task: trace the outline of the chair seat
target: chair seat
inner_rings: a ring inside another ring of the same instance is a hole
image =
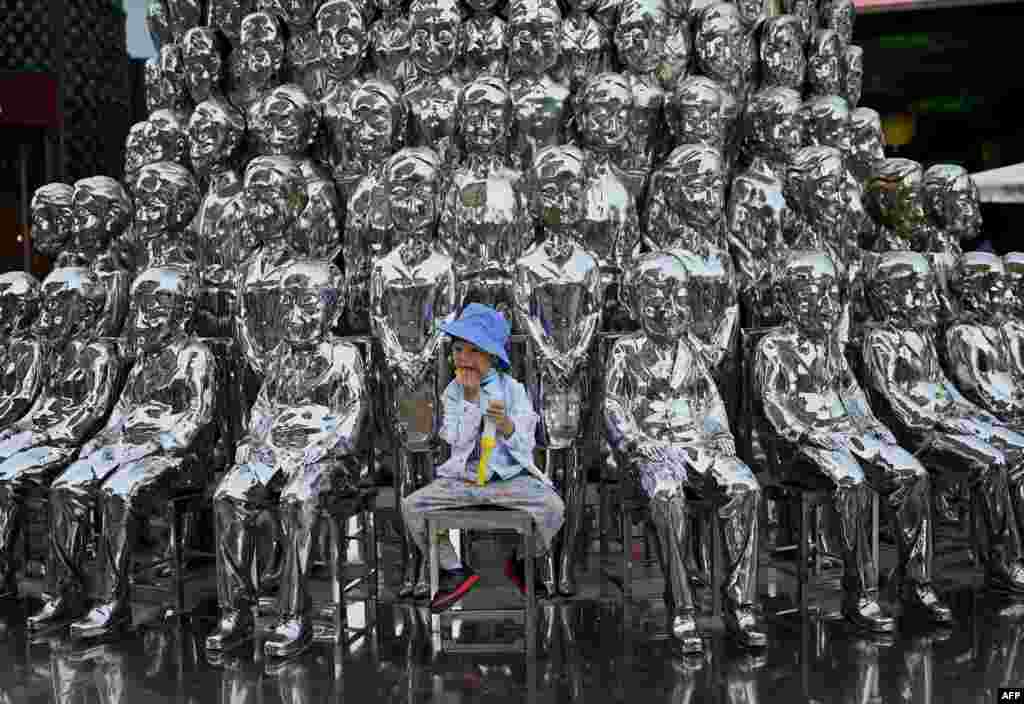
[[[425,517],[428,522],[436,524],[439,529],[498,530],[510,529],[520,533],[533,533],[533,519],[531,514],[520,510],[486,506],[482,507],[437,510],[426,513]]]

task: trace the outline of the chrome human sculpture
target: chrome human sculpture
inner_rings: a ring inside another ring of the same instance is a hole
[[[801,91],[805,81],[806,63],[800,18],[793,15],[779,15],[766,19],[761,26],[759,41],[759,50],[761,81],[761,87],[779,86]]]
[[[507,22],[495,13],[499,0],[470,0],[466,3],[470,11],[470,16],[462,22],[459,28],[458,46],[457,75],[462,82],[467,83],[486,75],[505,78],[507,70]]]
[[[509,130],[511,126],[511,101],[507,85],[502,78],[484,76],[468,84],[460,95],[457,119],[464,161],[451,175],[441,208],[438,236],[445,249],[454,257],[462,304],[477,302],[494,307],[511,320],[514,312],[512,285],[514,264],[534,239],[534,227],[521,172],[510,167],[508,156]]]
[[[276,16],[264,11],[258,11],[244,17],[240,27],[239,44],[234,53],[233,58],[235,64],[233,71],[235,79],[232,92],[232,102],[243,111],[247,111],[251,105],[261,98],[264,93],[279,82],[283,68],[286,49],[282,26]]]
[[[161,47],[158,56],[147,60],[145,71],[145,85],[146,107],[148,113],[163,109],[171,110],[183,121],[187,121],[190,104],[186,72],[179,47],[175,43]]]
[[[582,141],[586,148],[586,165],[580,164],[579,169],[587,174],[586,209],[582,225],[582,238],[585,246],[599,257],[606,295],[603,325],[608,330],[628,328],[630,324],[619,300],[619,282],[641,240],[637,202],[643,186],[637,170],[624,170],[618,162],[628,145],[632,96],[629,84],[621,74],[601,74],[589,80],[579,98],[579,118]],[[542,214],[542,218],[556,215],[552,213]]]
[[[199,182],[206,187],[190,230],[195,246],[200,279],[195,328],[198,336],[221,338],[233,336],[234,280],[236,269],[243,259],[241,234],[233,229],[221,229],[220,224],[228,205],[242,190],[242,181],[237,169],[241,148],[245,134],[245,122],[241,113],[222,98],[212,98],[196,106],[189,123],[190,159]]]
[[[666,117],[673,145],[704,143],[724,150],[726,141],[725,90],[720,84],[705,76],[691,75],[679,82],[668,99],[666,106]]]
[[[885,158],[884,145],[884,135],[881,125],[881,119],[877,111],[867,107],[859,107],[850,112],[850,152],[848,156],[848,168],[862,185],[866,183],[877,163]]]
[[[936,164],[925,170],[922,179],[922,190],[926,216],[932,229],[932,236],[927,247],[928,251],[942,253],[956,257],[962,253],[962,243],[976,238],[982,227],[979,189],[963,166],[952,164]]]
[[[1016,380],[1024,380],[1024,252],[1010,252],[1002,258],[1006,276],[1005,315],[1000,323],[1000,327],[1009,352],[1010,359],[1013,366]]]
[[[849,47],[852,42],[856,11],[854,0],[824,0],[819,6],[821,27],[835,31],[844,47]]]
[[[283,70],[285,80],[310,89],[318,83],[321,70],[321,55],[319,37],[315,23],[315,15],[322,0],[259,0],[258,7],[280,18],[287,30],[287,39]]]
[[[184,36],[188,30],[203,24],[206,0],[164,0],[167,6],[170,22],[170,28],[174,41],[180,45]]]
[[[581,239],[578,232],[585,216],[585,181],[581,177],[583,154],[572,146],[547,147],[537,154],[531,179],[537,191],[535,196],[542,218],[544,237],[515,263],[515,312],[520,325],[533,343],[539,371],[535,391],[535,403],[540,413],[548,473],[558,489],[565,505],[565,522],[556,546],[541,568],[541,581],[549,595],[571,596],[576,593],[575,565],[582,524],[587,477],[580,456],[589,422],[591,391],[590,374],[586,364],[601,324],[605,295],[600,259]]]
[[[369,41],[364,15],[358,3],[351,0],[329,0],[320,7],[316,15],[316,27],[319,44],[319,53],[322,66],[320,78],[314,86],[304,85],[308,94],[319,103],[325,121],[333,121],[329,115],[343,109],[347,104],[349,96],[359,84],[359,74],[367,54]]]
[[[306,205],[305,180],[297,161],[287,156],[263,156],[252,160],[246,167],[242,192],[239,197],[245,233],[253,238],[253,250],[240,266],[236,278],[238,307],[235,314],[235,335],[241,352],[251,370],[259,376],[265,374],[273,351],[282,340],[279,285],[281,273],[296,257],[292,241],[296,224]]]
[[[132,324],[127,341],[135,360],[119,398],[106,424],[82,449],[77,460],[54,481],[50,489],[50,533],[59,589],[29,621],[30,628],[39,629],[72,620],[70,632],[72,639],[90,639],[111,635],[131,623],[131,572],[140,523],[168,501],[174,492],[190,486],[203,486],[215,470],[209,463],[216,425],[213,420],[216,362],[210,348],[190,336],[188,329],[195,304],[195,280],[186,268],[158,267],[141,272],[132,285]],[[101,589],[98,601],[87,611],[82,582],[85,535],[97,508],[103,517],[99,542]]]
[[[462,84],[452,73],[458,53],[458,37],[461,15],[457,0],[413,0],[409,10],[411,36],[409,58],[417,74],[406,87],[403,98],[408,110],[408,147],[429,147],[438,153],[446,171],[450,171],[460,159],[456,138],[456,115]]]
[[[745,43],[748,39],[737,6],[730,2],[715,2],[702,9],[698,18],[694,38],[694,48],[697,65],[704,75],[720,83],[739,100],[745,99],[747,89],[744,63]]]
[[[130,180],[135,177],[140,169],[144,166],[159,162],[174,162],[184,166],[188,164],[187,122],[183,122],[180,114],[167,109],[159,109],[152,112],[147,120],[134,124],[131,128],[125,144],[125,177]]]
[[[256,10],[255,0],[206,0],[207,8],[207,26],[222,33],[233,49],[240,44],[242,19]]]
[[[589,13],[596,6],[596,0],[573,0],[568,2],[569,12],[563,19],[561,32],[560,65],[557,71],[558,79],[569,86],[573,94],[583,85],[590,76],[612,70],[612,40],[608,29]]]
[[[352,345],[328,336],[344,300],[342,276],[335,266],[320,260],[299,260],[286,267],[280,278],[283,343],[269,363],[247,432],[237,450],[235,464],[221,480],[214,494],[214,511],[217,530],[217,571],[220,623],[206,641],[207,650],[225,651],[253,636],[252,608],[260,587],[252,581],[257,516],[265,510],[275,511],[281,527],[281,544],[284,554],[277,605],[279,622],[263,646],[269,657],[289,657],[302,651],[312,642],[311,603],[308,587],[308,570],[321,508],[329,501],[356,497],[357,472],[353,456],[363,426],[367,402],[362,358]]]
[[[843,65],[845,49],[838,34],[829,28],[816,30],[808,47],[806,75],[809,95],[813,97],[842,94],[844,88],[843,81]]]
[[[406,106],[396,88],[392,84],[374,79],[370,79],[355,87],[344,104],[325,106],[325,120],[329,144],[329,161],[338,190],[340,200],[346,207],[349,217],[356,217],[360,200],[349,205],[349,201],[356,192],[362,179],[381,170],[388,158],[400,148],[404,141],[406,122]]]
[[[806,45],[811,43],[813,35],[819,25],[818,3],[813,0],[783,0],[782,9],[785,14],[793,16],[798,19],[801,32],[801,42]]]
[[[884,496],[883,506],[891,519],[899,548],[899,568],[904,579],[903,613],[918,612],[936,622],[950,622],[952,613],[938,598],[931,585],[930,481],[926,470],[911,453],[901,447],[892,432],[876,418],[845,357],[837,331],[841,315],[840,294],[841,276],[825,251],[792,251],[780,262],[776,282],[786,324],[769,333],[758,343],[753,363],[754,392],[763,406],[763,414],[776,438],[785,463],[793,463],[794,478],[812,484],[824,481],[833,493],[832,518],[838,518],[836,536],[844,566],[842,613],[857,626],[871,631],[888,632],[895,628],[894,620],[878,602],[878,576],[869,545],[871,495],[877,491]]]
[[[923,169],[920,163],[906,158],[885,158],[875,162],[865,187],[866,205],[869,213],[879,226],[879,232],[875,244],[875,251],[913,250],[925,252],[930,234],[924,208],[924,198],[922,186]]]
[[[95,176],[75,182],[72,203],[72,231],[75,244],[57,258],[56,267],[83,266],[91,269],[105,285],[107,292],[101,334],[102,338],[119,336],[128,308],[131,275],[118,252],[119,245],[134,217],[132,202],[120,183],[109,177]]]
[[[35,250],[52,260],[56,259],[68,245],[72,232],[72,202],[74,191],[73,187],[67,184],[54,182],[44,185],[34,191],[30,205],[32,245]]]
[[[130,128],[125,140],[124,151],[125,155],[124,164],[124,173],[126,178],[131,178],[147,160],[146,147],[146,134],[149,129],[148,121],[144,120],[133,124]]]
[[[664,110],[667,95],[657,75],[665,54],[665,47],[671,27],[664,0],[625,0],[620,6],[618,23],[614,36],[615,49],[632,93],[632,112],[628,137],[627,159],[621,164],[633,175],[631,180],[644,183],[655,164],[667,150]]]
[[[665,578],[672,634],[686,653],[702,652],[703,644],[697,628],[696,611],[684,557],[690,549],[690,519],[685,490],[708,495],[719,503],[720,524],[709,528],[723,531],[725,551],[724,619],[729,632],[745,647],[765,647],[767,637],[756,626],[757,547],[760,488],[751,470],[735,457],[735,445],[722,399],[696,345],[686,333],[690,312],[690,278],[682,261],[666,251],[642,256],[628,273],[624,287],[630,308],[638,318],[642,330],[616,341],[608,357],[603,412],[608,439],[627,478],[636,482],[650,502],[650,519],[657,536],[658,554]]]
[[[693,42],[689,23],[684,21],[677,21],[672,7],[673,3],[669,1],[667,10],[669,18],[670,31],[665,41],[662,57],[658,67],[655,71],[655,75],[666,94],[671,95],[677,84],[689,75],[693,50]]]
[[[441,197],[441,160],[434,151],[423,148],[405,148],[389,159],[384,171],[389,196],[393,249],[374,262],[370,279],[370,329],[383,348],[383,383],[387,421],[398,453],[397,486],[402,499],[432,480],[433,454],[422,450],[433,447],[438,439],[441,394],[438,355],[442,338],[441,325],[455,316],[462,302],[458,295],[455,260],[435,242]],[[405,537],[404,570],[398,596],[424,598],[429,595],[428,570],[411,536]]]
[[[380,11],[380,16],[369,28],[370,55],[375,78],[392,84],[402,93],[415,74],[415,70],[409,58],[411,35],[410,21],[405,11],[406,5],[402,0],[375,0],[375,4]]]
[[[181,44],[182,55],[189,93],[193,102],[198,103],[214,97],[223,95],[226,63],[224,58],[225,50],[222,39],[217,35],[216,30],[209,27],[193,27],[184,34]]]
[[[41,304],[40,284],[32,275],[25,272],[9,272],[0,275],[0,356],[0,432],[29,411],[44,383],[47,362],[45,354],[44,341],[39,339],[34,329]]]
[[[774,320],[771,292],[771,259],[784,246],[787,229],[793,215],[785,199],[785,180],[790,160],[801,144],[801,130],[799,116],[801,105],[800,93],[790,88],[774,85],[752,95],[745,109],[743,120],[745,168],[734,177],[730,189],[726,213],[729,248],[736,264],[737,288],[742,305],[745,327],[760,327]]]
[[[1018,470],[1024,438],[1001,421],[966,398],[943,372],[936,341],[940,308],[937,281],[925,255],[919,253],[900,251],[881,254],[867,287],[877,322],[864,336],[863,357],[867,380],[876,396],[878,411],[896,432],[902,444],[913,452],[928,468],[953,477],[965,477],[971,486],[974,520],[978,520],[981,555],[988,583],[997,589],[1020,595],[1024,589],[1024,568],[1020,558],[1014,514],[1020,505],[1021,483]],[[990,330],[995,340],[999,329]]]
[[[106,297],[105,287],[90,270],[79,267],[55,269],[42,283],[42,309],[32,328],[39,342],[26,340],[24,327],[39,308],[40,285],[33,279],[21,281],[7,273],[0,277],[0,296],[17,299],[22,310],[10,310],[10,324],[18,337],[5,341],[5,377],[15,372],[25,376],[17,381],[21,393],[4,393],[0,435],[0,596],[16,596],[14,548],[25,520],[24,503],[28,493],[45,491],[55,478],[77,455],[79,449],[102,424],[115,403],[122,379],[120,356],[113,342],[97,339]],[[24,410],[31,402],[31,409],[14,423],[16,409]],[[38,398],[26,396],[30,390],[40,391]]]
[[[178,164],[167,162],[159,162],[142,167],[129,185],[135,206],[135,221],[133,229],[133,238],[138,248],[135,259],[137,266],[142,269],[173,264],[185,267],[196,265],[196,251],[195,242],[189,227],[198,211],[201,198],[198,185],[190,172]]]
[[[534,157],[543,147],[561,144],[565,138],[565,132],[572,109],[569,85],[553,76],[561,56],[562,15],[555,0],[511,0],[508,9],[508,30],[509,34],[508,63],[514,118],[513,143],[510,149],[514,167],[526,171],[531,167]]]
[[[856,109],[862,96],[863,82],[863,49],[856,45],[848,45],[845,49],[842,71],[843,75],[843,87],[842,94],[852,109]]]

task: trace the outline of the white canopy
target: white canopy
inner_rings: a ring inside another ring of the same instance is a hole
[[[1013,165],[972,174],[972,178],[979,188],[981,201],[993,203],[1024,203],[1024,162]]]

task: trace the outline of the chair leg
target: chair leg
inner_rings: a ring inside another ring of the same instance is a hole
[[[718,513],[716,507],[712,506],[710,510],[710,516],[707,524],[712,534],[712,539],[709,560],[709,568],[712,593],[712,616],[717,617],[722,615],[722,578],[721,569],[723,560],[722,545],[722,527],[718,518]]]
[[[532,520],[529,526],[523,533],[523,544],[525,556],[526,588],[526,603],[525,607],[526,655],[531,660],[536,657],[536,643],[537,639],[536,626],[536,619],[537,609],[535,587],[534,532]]]
[[[632,524],[629,513],[620,502],[620,524],[622,536],[622,593],[625,598],[631,598],[631,582],[633,565],[632,556]]]
[[[429,545],[429,559],[430,581],[431,589],[430,598],[432,599],[437,593],[439,589],[439,566],[438,562],[439,558],[438,528],[433,521],[428,520],[427,525]]]
[[[333,515],[327,516],[329,524],[329,554],[332,600],[335,606],[334,615],[335,643],[347,644],[347,611],[345,602],[344,583],[344,569],[343,565],[347,551],[347,520],[343,525],[339,525],[340,521]]]
[[[184,584],[184,551],[182,529],[184,511],[180,502],[171,501],[171,508],[170,533],[169,538],[172,548],[173,572],[173,582],[175,606],[175,614],[179,616],[184,613],[185,607]]]
[[[871,547],[873,564],[876,571],[880,569],[879,557],[880,553],[880,501],[877,492],[872,494],[872,512],[871,537],[872,543]],[[929,523],[935,523],[931,520]]]
[[[806,618],[808,614],[809,591],[808,584],[809,577],[808,572],[810,532],[814,511],[807,494],[802,492],[799,499],[800,503],[798,534],[799,538],[797,575],[798,579],[798,600],[802,618]]]
[[[365,507],[364,532],[364,538],[366,545],[364,552],[368,557],[367,576],[369,580],[366,586],[369,598],[375,601],[379,598],[380,565],[379,546],[379,536],[377,530],[377,522],[371,498],[371,504]]]

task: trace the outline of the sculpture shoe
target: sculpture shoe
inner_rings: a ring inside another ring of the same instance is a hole
[[[414,555],[407,555],[405,565],[403,571],[403,577],[397,593],[398,597],[404,599],[413,596],[414,590],[417,585],[417,578],[419,574],[421,560],[417,549]]]
[[[953,618],[951,609],[941,601],[931,584],[909,584],[904,586],[902,599],[905,616],[915,616],[923,618],[931,622],[942,624],[952,622]]]
[[[16,576],[12,565],[6,560],[0,558],[0,599],[17,598],[19,594]]]
[[[991,590],[999,592],[1016,597],[1024,597],[1024,563],[1016,560],[1008,564],[990,568],[986,577],[986,586]]]
[[[874,632],[888,633],[895,630],[896,623],[894,618],[890,615],[885,613],[881,606],[875,598],[862,597],[856,600],[844,600],[842,611],[844,617],[857,627]]]
[[[84,615],[86,611],[85,602],[80,592],[76,590],[65,592],[45,602],[39,612],[27,618],[27,626],[30,631],[40,631],[64,625],[77,619]]]
[[[116,633],[131,624],[132,616],[130,604],[121,600],[113,601],[96,605],[82,618],[72,623],[70,627],[70,635],[73,640],[82,640],[100,638]]]
[[[286,658],[293,657],[303,652],[312,644],[313,636],[313,627],[308,618],[289,615],[284,615],[270,635],[264,645],[264,652],[267,657],[278,658]]]
[[[571,568],[564,559],[561,568],[561,574],[558,583],[557,593],[563,596],[570,597],[574,596],[577,592],[577,584]],[[553,584],[549,586],[545,581],[544,585],[549,594],[554,594]]]
[[[683,655],[703,653],[703,641],[698,630],[694,610],[681,610],[673,616],[671,628],[672,635],[679,645],[680,649]]]
[[[254,625],[251,610],[247,608],[222,608],[217,630],[206,638],[205,644],[208,651],[224,651],[229,650],[251,639],[253,635]]]
[[[724,609],[723,619],[727,630],[740,646],[747,648],[764,648],[767,644],[767,637],[765,633],[757,628],[756,616],[753,607],[748,604]]]

